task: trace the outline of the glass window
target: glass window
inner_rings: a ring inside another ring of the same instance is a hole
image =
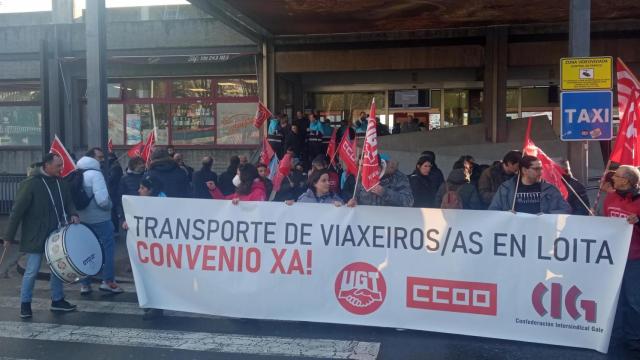
[[[506,103],[507,111],[517,111],[518,109],[518,105],[519,89],[517,88],[508,88],[506,94]]]
[[[112,141],[114,145],[124,145],[124,127],[123,120],[124,106],[121,104],[108,104],[108,136]]]
[[[14,89],[0,89],[0,102],[34,102],[39,101],[40,97],[40,90],[35,88],[27,89],[21,89],[18,88]]]
[[[212,83],[211,79],[190,79],[186,80],[175,80],[172,82],[173,90],[173,97],[178,98],[198,98],[211,97],[212,95],[211,91]]]
[[[351,117],[354,121],[358,119],[361,112],[369,113],[372,99],[375,97],[376,101],[376,105],[377,113],[381,113],[386,106],[386,101],[385,96],[383,92],[372,92],[368,93],[347,93],[345,97],[346,98],[345,109],[347,113],[351,115]]]
[[[320,111],[328,112],[332,112],[341,111],[345,108],[344,103],[344,93],[321,93],[319,94],[314,94],[314,100],[315,108]]]
[[[41,145],[41,130],[42,124],[41,117],[40,106],[0,106],[0,145],[27,146],[36,146]]]
[[[538,87],[534,88],[522,88],[522,108],[531,107],[549,107],[554,106],[549,103],[549,87]]]
[[[225,80],[220,80],[217,84],[217,96],[224,97],[239,97],[258,96],[258,87],[257,80],[253,79],[249,79],[245,80],[241,79],[227,79]]]
[[[441,91],[439,90],[431,90],[431,108],[434,109],[439,109],[441,105]]]
[[[168,105],[160,104],[134,104],[132,105],[127,105],[125,115],[126,125],[127,145],[135,145],[144,139],[145,141],[149,133],[156,125],[157,131],[157,136],[156,143],[162,145],[168,144]]]
[[[121,99],[122,95],[122,84],[120,83],[108,83],[107,88],[107,95],[108,99]]]
[[[217,106],[218,128],[218,144],[232,145],[247,144],[260,144],[260,134],[259,130],[253,126],[253,121],[258,103],[219,103]]]
[[[160,80],[138,79],[133,79],[131,80],[126,80],[122,82],[122,88],[123,88],[125,97],[129,99],[148,98],[163,98],[167,96],[167,82]]]
[[[442,127],[450,127],[468,125],[468,91],[462,90],[445,90],[444,103],[444,118],[440,125]]]
[[[214,143],[215,139],[214,105],[208,104],[182,104],[173,107],[172,122],[172,144],[179,145],[210,145]]]

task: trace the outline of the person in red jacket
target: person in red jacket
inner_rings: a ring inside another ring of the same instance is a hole
[[[639,217],[640,211],[640,171],[633,166],[621,165],[612,176],[615,192],[608,193],[603,206],[605,216],[626,218],[630,224],[634,224],[628,256],[623,278],[616,319],[616,329],[622,324],[627,348],[640,352],[640,228]]]
[[[235,192],[229,195],[224,195],[216,185],[214,181],[208,181],[207,186],[213,199],[217,199],[232,200],[235,205],[240,201],[265,201],[266,197],[266,191],[264,183],[259,177],[258,171],[255,166],[249,163],[239,165],[236,176],[231,180],[236,188]]]

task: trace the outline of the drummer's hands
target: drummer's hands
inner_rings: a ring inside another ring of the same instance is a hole
[[[76,215],[72,215],[70,218],[70,222],[73,224],[80,224],[80,218]]]

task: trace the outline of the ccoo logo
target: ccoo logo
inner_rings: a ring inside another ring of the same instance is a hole
[[[345,310],[357,315],[366,315],[375,312],[383,303],[385,299],[387,290],[385,280],[382,274],[377,268],[370,264],[362,262],[355,262],[344,267],[338,274],[335,283],[335,294],[338,301]]]
[[[583,316],[577,307],[579,298],[582,292],[579,288],[574,285],[564,294],[564,307],[569,315],[575,320]],[[558,283],[552,283],[550,297],[550,314],[553,319],[562,319],[563,292],[562,285]],[[544,297],[549,290],[547,286],[540,281],[534,288],[531,296],[532,304],[535,310],[541,317],[546,315],[548,311],[544,304]],[[591,322],[596,322],[597,308],[597,303],[593,300],[580,300],[579,303],[586,321]]]

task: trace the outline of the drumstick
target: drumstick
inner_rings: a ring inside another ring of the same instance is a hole
[[[0,267],[2,264],[4,259],[7,252],[8,247],[7,246],[3,246],[4,248],[2,255],[1,257],[0,255]]]

